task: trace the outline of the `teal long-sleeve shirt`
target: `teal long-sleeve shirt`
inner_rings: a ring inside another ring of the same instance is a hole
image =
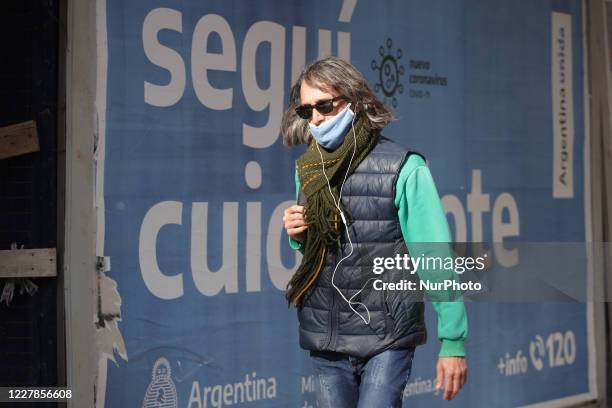
[[[422,243],[451,243],[451,235],[447,220],[434,181],[427,165],[421,156],[417,154],[411,154],[408,158],[401,169],[395,187],[394,203],[398,211],[398,216],[403,236],[410,253],[422,254],[427,251],[436,250],[435,254],[424,254],[428,256],[453,256],[449,246],[418,245]],[[464,343],[467,337],[468,329],[467,317],[463,301],[431,301],[438,318],[438,337],[441,342],[440,357],[465,356]],[[426,271],[421,269],[417,270],[420,280],[429,280],[436,281],[440,279],[440,275],[433,277],[438,271]],[[294,249],[303,251],[303,245],[289,237],[289,244]],[[300,187],[298,174],[296,169],[295,177],[296,191],[296,197]],[[440,249],[448,253],[444,254],[439,253]]]

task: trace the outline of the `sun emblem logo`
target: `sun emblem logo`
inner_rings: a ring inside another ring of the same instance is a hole
[[[400,83],[400,77],[404,75],[405,70],[403,65],[398,61],[402,58],[402,50],[398,48],[393,56],[392,49],[392,41],[390,37],[386,41],[386,46],[379,46],[379,53],[382,58],[379,63],[377,60],[372,60],[371,65],[372,70],[379,71],[379,81],[375,85],[375,92],[382,92],[386,103],[389,98],[394,109],[397,107],[397,102],[396,93],[402,94],[404,88],[402,83]]]

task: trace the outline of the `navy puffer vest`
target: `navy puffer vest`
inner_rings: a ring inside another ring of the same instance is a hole
[[[347,300],[362,288],[365,288],[352,300],[366,304],[371,318],[368,325],[352,311],[348,304],[332,285],[332,274],[338,261],[350,253],[350,245],[345,230],[340,253],[328,250],[324,266],[316,281],[306,294],[298,310],[300,346],[306,350],[335,351],[358,357],[369,357],[390,348],[401,348],[415,346],[426,342],[426,334],[422,293],[406,291],[392,291],[374,290],[373,285],[375,278],[387,282],[399,282],[402,278],[419,282],[417,275],[411,275],[405,271],[387,270],[379,276],[373,273],[373,259],[377,257],[392,257],[409,253],[403,238],[394,200],[396,179],[403,164],[411,153],[415,153],[381,136],[378,143],[347,180],[343,190],[342,201],[350,213],[349,232],[354,247],[352,255],[341,263],[334,276],[333,282]],[[368,313],[363,306],[353,303],[353,307],[367,320]]]

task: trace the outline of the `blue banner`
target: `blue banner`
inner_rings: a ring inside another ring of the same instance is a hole
[[[283,209],[295,202],[294,161],[304,149],[284,147],[278,130],[290,87],[304,63],[331,53],[351,60],[398,118],[383,134],[426,155],[457,242],[584,242],[589,214],[585,214],[584,106],[582,2],[571,1],[376,1],[372,0],[292,1],[107,1],[101,24],[105,29],[104,97],[100,107],[104,117],[103,194],[103,253],[110,262],[101,282],[102,306],[116,311],[97,334],[102,350],[99,405],[107,407],[315,407],[314,382],[307,353],[298,347],[296,309],[288,309],[283,292],[301,257],[289,248],[282,221]],[[427,309],[429,343],[417,349],[412,375],[404,393],[404,406],[506,407],[593,398],[590,352],[590,309],[586,303],[468,303],[469,337],[466,346],[469,370],[468,383],[451,404],[433,389],[437,354],[436,315]],[[520,263],[520,252],[499,250],[493,253],[496,262],[509,267]]]

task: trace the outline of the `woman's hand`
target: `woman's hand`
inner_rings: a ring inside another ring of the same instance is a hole
[[[288,235],[293,239],[299,242],[303,243],[305,239],[305,231],[308,227],[305,222],[303,214],[304,207],[299,205],[293,205],[285,210],[283,218],[284,226],[287,231]]]

